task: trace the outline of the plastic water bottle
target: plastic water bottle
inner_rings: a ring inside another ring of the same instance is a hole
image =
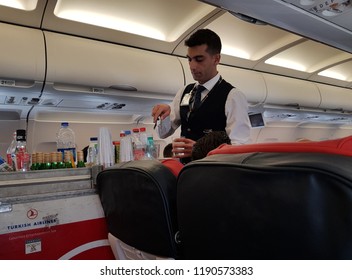
[[[148,143],[148,136],[146,132],[146,128],[145,127],[141,127],[140,130],[140,140],[145,147],[146,147]]]
[[[132,132],[133,132],[132,136],[133,150],[134,160],[139,160],[143,159],[145,151],[145,146],[141,141],[140,137],[140,133],[139,128],[133,128]]]
[[[153,136],[149,135],[147,139],[148,141],[147,147],[146,148],[145,159],[157,159],[157,150],[154,141]]]
[[[86,161],[89,167],[90,166],[97,165],[98,163],[98,137],[90,137],[90,141],[87,153],[87,157]]]
[[[125,134],[120,134],[120,136],[123,135],[120,140],[120,162],[124,162],[131,161],[134,159],[133,153],[133,149],[131,136],[131,132],[130,130],[126,130],[124,133]]]
[[[69,123],[67,122],[62,122],[61,125],[60,129],[58,130],[56,139],[57,141],[57,151],[61,152],[63,155],[63,159],[65,151],[71,151],[75,162],[76,160],[76,152],[75,135],[74,131],[70,128],[69,127]]]

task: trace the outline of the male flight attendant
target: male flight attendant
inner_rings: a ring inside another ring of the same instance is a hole
[[[178,91],[171,105],[163,104],[158,104],[152,108],[152,114],[155,124],[159,118],[161,121],[158,127],[158,131],[160,138],[165,138],[173,134],[177,128],[181,125],[181,138],[175,139],[178,143],[173,146],[174,153],[178,148],[182,148],[182,153],[174,156],[182,159],[184,163],[189,162],[191,155],[193,146],[196,141],[210,131],[226,131],[231,140],[231,144],[243,144],[248,141],[250,133],[250,124],[248,116],[248,106],[247,101],[243,93],[224,80],[217,71],[217,65],[220,63],[221,41],[218,35],[214,32],[208,29],[199,29],[184,42],[188,48],[187,55],[191,72],[194,79],[197,83],[188,85]]]

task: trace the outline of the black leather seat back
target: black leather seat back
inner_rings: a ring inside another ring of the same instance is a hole
[[[247,154],[213,155],[186,165],[180,173],[177,186],[179,228],[182,250],[186,259],[352,259],[352,158],[338,155],[311,153],[251,153]]]
[[[176,177],[164,166],[158,160],[141,160],[139,161],[133,161],[121,164],[113,168],[107,169],[99,173],[97,177],[97,187],[108,224],[108,229],[110,233],[125,243],[138,249],[156,255],[174,258],[178,256],[174,236],[177,230],[176,205]]]

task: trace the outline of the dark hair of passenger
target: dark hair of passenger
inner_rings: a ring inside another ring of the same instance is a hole
[[[194,33],[185,41],[185,45],[188,47],[192,47],[199,46],[205,44],[208,46],[206,51],[211,55],[220,54],[222,46],[220,37],[214,32],[212,30],[208,29],[199,29]]]
[[[207,155],[211,150],[215,149],[221,145],[222,144],[231,144],[231,140],[230,139],[225,131],[213,131],[206,134],[201,138],[197,140],[195,144],[193,145],[192,154],[192,160],[196,160],[201,159],[207,156]]]
[[[164,148],[163,152],[163,156],[164,158],[168,158],[173,156],[172,149],[172,143],[168,143]]]

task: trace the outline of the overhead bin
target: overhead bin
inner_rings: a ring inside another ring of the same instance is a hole
[[[0,49],[0,110],[18,115],[20,119],[25,119],[33,105],[37,105],[43,87],[45,72],[45,46],[42,31],[24,27],[0,23],[0,34],[1,38]],[[9,122],[9,135],[12,134],[13,127],[19,127],[18,119],[14,122]]]
[[[263,73],[263,76],[266,84],[267,90],[267,97],[265,101],[266,104],[284,105],[291,106],[303,107],[318,108],[321,102],[321,97],[319,91],[317,87],[314,83],[302,80],[285,77],[276,75]]]
[[[249,103],[261,103],[265,101],[267,93],[265,83],[262,74],[258,72],[231,67],[220,65],[218,69],[224,79],[229,82],[234,86],[242,91],[246,96]]]
[[[249,103],[261,103],[265,100],[266,96],[266,88],[264,80],[261,73],[253,71],[222,65],[219,65],[218,68],[219,72],[223,78],[234,86],[241,90],[245,95]],[[180,58],[180,60],[184,69],[186,80],[186,84],[193,83],[195,82],[191,74],[188,63],[187,59]]]
[[[20,93],[35,93],[39,96],[43,83],[45,75],[45,48],[43,35],[41,31],[39,30],[12,25],[0,23],[1,44],[0,45],[0,95],[15,93],[17,94],[16,99],[13,104],[20,104],[23,96],[17,95]],[[25,100],[29,101],[28,96]]]
[[[322,97],[322,101],[319,107],[323,109],[331,110],[350,111],[352,110],[352,89],[342,88],[337,87],[324,84],[316,84],[319,90]]]
[[[99,95],[107,93],[109,95],[119,94],[132,96],[142,91],[147,99],[150,92],[150,97],[154,98],[153,94],[157,94],[168,97],[173,96],[179,87],[184,84],[184,80],[181,66],[176,57],[114,44],[82,38],[49,32],[44,32],[47,45],[47,82],[51,92],[56,90],[59,95],[60,93],[67,94],[72,86],[72,93],[87,93],[93,95]]]

